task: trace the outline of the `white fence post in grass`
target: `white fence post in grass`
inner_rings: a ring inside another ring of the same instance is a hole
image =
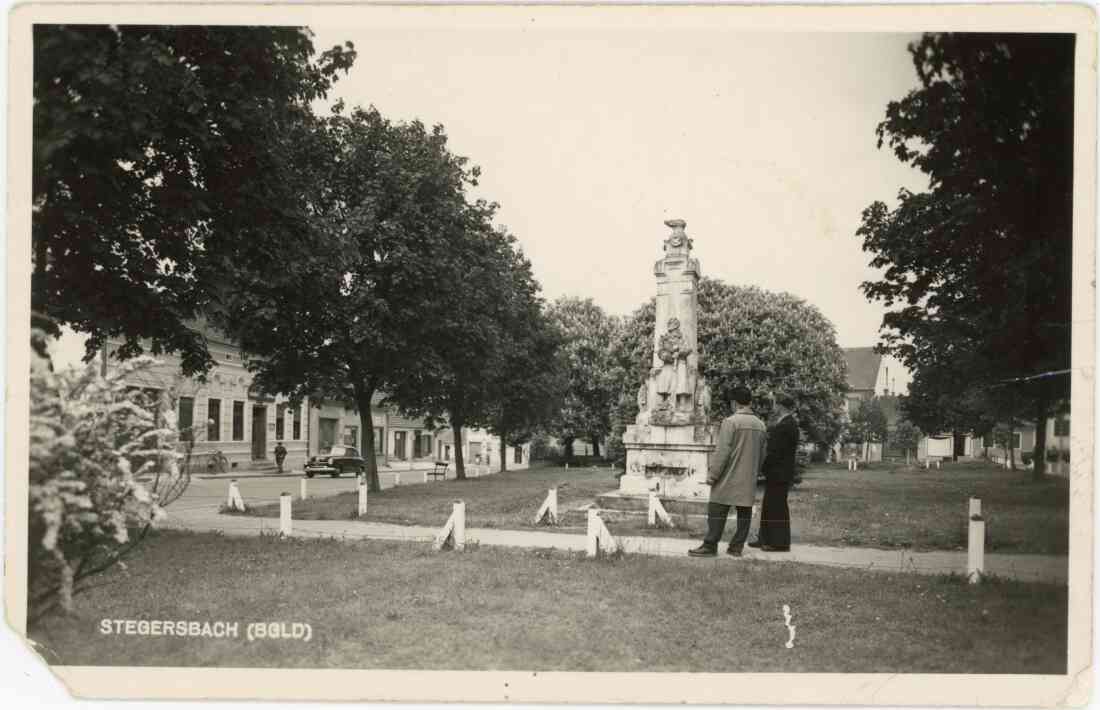
[[[433,543],[433,550],[442,550],[451,541],[455,550],[460,551],[464,550],[465,542],[465,503],[460,500],[454,502],[453,511],[442,529],[437,535]]]
[[[968,517],[972,518],[976,516],[980,518],[981,516],[981,500],[972,496],[969,500],[968,511]]]
[[[984,573],[984,558],[985,528],[984,519],[979,515],[972,515],[969,520],[968,541],[967,576],[970,583],[975,584],[981,581],[981,577]]]
[[[423,483],[426,484],[429,482],[429,473],[426,469],[423,472]]]
[[[549,488],[548,495],[539,509],[535,517],[535,524],[541,523],[544,518],[548,518],[549,523],[556,525],[558,521],[557,488]]]
[[[599,515],[599,510],[591,507],[588,511],[587,524],[586,556],[590,558],[596,557],[601,549],[606,553],[614,553],[618,547],[616,542]]]
[[[308,498],[307,482],[307,478],[303,476],[300,480],[300,499],[304,501]]]
[[[290,493],[284,492],[280,494],[280,534],[287,537],[292,536],[292,497]]]
[[[394,475],[394,487],[396,487],[400,486],[401,476],[400,472],[395,472]]]
[[[648,526],[656,526],[658,519],[670,527],[675,527],[673,522],[670,516],[663,506],[656,492],[650,490],[648,504]]]
[[[366,482],[363,477],[358,477],[358,506],[357,510],[360,517],[366,514],[368,502],[368,491]]]
[[[246,508],[235,479],[229,482],[227,501],[227,508],[232,511],[245,512]]]

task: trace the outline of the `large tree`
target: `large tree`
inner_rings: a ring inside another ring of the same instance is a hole
[[[863,283],[863,293],[893,309],[883,319],[882,348],[897,355],[914,374],[914,394],[923,399],[921,387],[946,381],[964,383],[976,402],[990,389],[1011,388],[1012,393],[993,399],[1018,403],[1037,423],[1035,476],[1043,476],[1046,419],[1069,391],[1071,296],[1074,36],[1051,34],[928,34],[908,47],[921,85],[899,101],[890,102],[878,130],[879,145],[887,144],[899,159],[927,173],[930,188],[921,194],[902,190],[893,209],[878,201],[865,210],[859,231],[864,250],[873,254],[871,265],[885,270],[881,279]],[[949,429],[954,414],[945,407],[940,420],[917,422]],[[985,412],[1007,420],[1018,412]]]
[[[307,193],[312,215],[291,258],[279,270],[237,279],[226,296],[226,328],[237,336],[257,383],[264,391],[285,393],[295,398],[323,396],[354,402],[361,418],[364,451],[373,451],[372,401],[412,373],[434,364],[433,338],[438,322],[453,318],[452,304],[468,293],[470,208],[464,194],[466,186],[476,183],[477,170],[449,151],[443,127],[428,128],[418,121],[394,124],[372,108],[347,112],[338,104],[329,118],[318,120],[302,149],[320,154],[312,174],[314,182]],[[366,456],[371,490],[379,490],[375,458]]]
[[[594,456],[599,456],[600,441],[606,438],[611,431],[611,410],[618,397],[618,385],[613,376],[610,346],[621,326],[618,319],[609,315],[590,298],[560,297],[549,307],[549,316],[564,335],[565,341],[562,351],[563,365],[567,381],[559,411],[549,429],[561,442],[567,457],[571,457],[573,442],[577,439],[587,439],[592,443]]]
[[[468,223],[463,242],[451,255],[460,254],[465,267],[462,277],[449,288],[444,316],[432,320],[426,358],[417,369],[404,369],[392,378],[388,398],[407,413],[446,422],[454,435],[456,477],[465,479],[461,432],[468,427],[486,427],[501,436],[501,467],[505,467],[503,446],[522,441],[528,428],[543,419],[548,402],[552,402],[553,360],[558,343],[554,332],[546,325],[530,263],[515,246],[515,237],[491,224],[494,206],[477,202],[468,209]]]
[[[735,286],[704,277],[698,285],[698,335],[702,372],[711,390],[714,420],[732,413],[732,390],[739,385],[746,386],[758,396],[757,411],[766,416],[771,410],[770,396],[782,391],[795,397],[800,425],[812,442],[828,446],[838,439],[842,423],[843,396],[847,388],[844,356],[835,339],[835,329],[817,308],[790,294],[769,292],[759,288]],[[624,427],[638,412],[634,394],[647,376],[652,363],[655,304],[652,299],[631,315],[612,349],[619,395],[618,417]]]
[[[241,268],[269,269],[279,245],[305,228],[297,166],[288,161],[287,130],[309,113],[309,103],[325,95],[339,72],[347,70],[356,56],[350,45],[330,49],[315,60],[309,31],[299,28],[103,25],[34,25],[33,110],[32,312],[35,324],[55,334],[63,324],[90,336],[86,348],[89,359],[109,337],[122,339],[121,357],[134,356],[149,346],[153,352],[178,352],[185,373],[203,372],[213,364],[204,338],[187,323],[215,307],[218,288]]]

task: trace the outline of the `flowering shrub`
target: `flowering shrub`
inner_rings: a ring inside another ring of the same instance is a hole
[[[150,526],[164,514],[163,507],[180,495],[190,478],[180,464],[184,457],[175,449],[179,439],[174,413],[162,412],[159,424],[155,402],[148,402],[144,394],[126,385],[126,378],[153,364],[151,358],[132,359],[104,378],[94,365],[53,373],[47,359],[34,355],[32,359],[30,401],[28,613],[33,620],[55,609],[71,610],[73,596],[81,590],[81,581],[112,566],[139,544]]]

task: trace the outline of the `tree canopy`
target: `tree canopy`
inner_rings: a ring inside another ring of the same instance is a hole
[[[770,397],[782,391],[795,397],[800,425],[812,441],[825,445],[836,442],[842,425],[843,396],[847,389],[845,359],[836,341],[834,327],[815,307],[790,294],[769,292],[759,288],[729,285],[714,279],[702,278],[698,291],[698,335],[702,372],[711,390],[712,416],[717,419],[732,413],[732,390],[739,385],[747,386],[758,400],[753,407],[766,416],[771,408]],[[652,363],[655,301],[651,299],[628,318],[613,348],[613,360],[617,364],[620,419],[625,424],[638,412],[633,395],[648,373]]]
[[[217,307],[219,288],[241,268],[270,269],[279,246],[304,230],[307,217],[296,169],[287,150],[288,130],[309,115],[309,103],[325,95],[340,72],[348,70],[356,55],[351,45],[333,48],[316,57],[308,29],[284,27],[34,25],[33,110],[32,312],[36,325],[56,334],[62,324],[89,335],[88,358],[110,337],[123,339],[119,354],[127,358],[143,351],[179,353],[186,373],[203,372],[213,364],[203,337],[187,322]]]
[[[611,410],[619,395],[619,384],[614,377],[610,346],[621,326],[617,318],[609,315],[591,299],[564,296],[551,303],[548,314],[565,338],[562,354],[566,383],[560,408],[550,427],[550,431],[563,443],[567,456],[571,454],[573,441],[579,438],[587,439],[592,443],[594,454],[598,456],[600,441],[605,439],[611,431]]]
[[[373,450],[372,399],[418,370],[428,375],[436,362],[433,339],[441,322],[450,322],[453,304],[467,295],[472,209],[463,196],[466,186],[476,184],[477,170],[449,151],[444,128],[388,121],[375,108],[349,111],[338,105],[331,116],[317,121],[303,150],[320,151],[323,159],[314,161],[314,186],[307,194],[314,214],[291,256],[279,270],[267,273],[252,271],[235,280],[227,297],[226,328],[238,338],[258,386],[265,391],[285,393],[295,398],[324,396],[355,403],[362,419],[363,450]],[[370,487],[378,489],[377,469],[373,456],[367,456]]]
[[[900,191],[894,209],[876,201],[865,210],[858,233],[874,267],[885,269],[882,278],[862,284],[863,293],[891,309],[883,319],[882,348],[897,355],[914,374],[910,415],[924,430],[972,428],[973,422],[1028,413],[1029,418],[1043,423],[1057,400],[1068,398],[1072,278],[1073,80],[1074,38],[1071,34],[927,34],[909,47],[921,86],[889,106],[877,130],[879,145],[888,145],[898,159],[925,172],[930,180],[927,192]],[[1045,427],[1040,425],[1036,461],[1042,461]]]

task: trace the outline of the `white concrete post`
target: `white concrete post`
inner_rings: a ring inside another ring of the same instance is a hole
[[[292,533],[292,497],[290,493],[284,492],[280,494],[280,534],[289,537]]]
[[[460,500],[454,502],[453,512],[433,541],[433,549],[437,551],[443,549],[449,538],[453,543],[454,549],[460,551],[464,550],[465,540],[465,503]]]
[[[364,479],[360,476],[358,486],[358,516],[366,515],[368,502],[368,492],[367,485]]]
[[[972,516],[969,521],[967,571],[968,580],[972,585],[980,582],[984,569],[984,552],[985,530],[984,520],[979,516]]]
[[[657,516],[656,507],[658,499],[656,492],[651,490],[648,497],[647,524],[652,527],[656,525]]]
[[[455,519],[453,532],[454,540],[454,548],[458,551],[464,550],[466,538],[465,511],[465,502],[460,500],[454,502],[453,513]]]
[[[307,478],[303,476],[300,480],[300,499],[304,501],[308,498],[307,483]]]
[[[595,508],[589,508],[587,515],[587,528],[586,551],[586,556],[592,558],[598,556],[599,546],[599,513]]]
[[[247,510],[235,479],[229,482],[227,502],[227,507],[229,510],[243,512]]]
[[[557,494],[557,488],[550,488],[546,498],[536,514],[534,523],[539,524],[544,518],[548,516],[550,524],[557,524],[558,517]]]
[[[567,461],[565,464],[565,469],[568,470],[569,470],[569,464]]]
[[[423,470],[423,483],[426,484],[429,482],[429,472],[425,470],[424,472]]]
[[[394,487],[396,487],[400,486],[401,479],[401,475],[400,472],[395,472],[394,477]]]
[[[972,497],[969,499],[968,512],[968,517],[972,519],[976,516],[980,518],[981,516],[981,500],[977,498]]]

